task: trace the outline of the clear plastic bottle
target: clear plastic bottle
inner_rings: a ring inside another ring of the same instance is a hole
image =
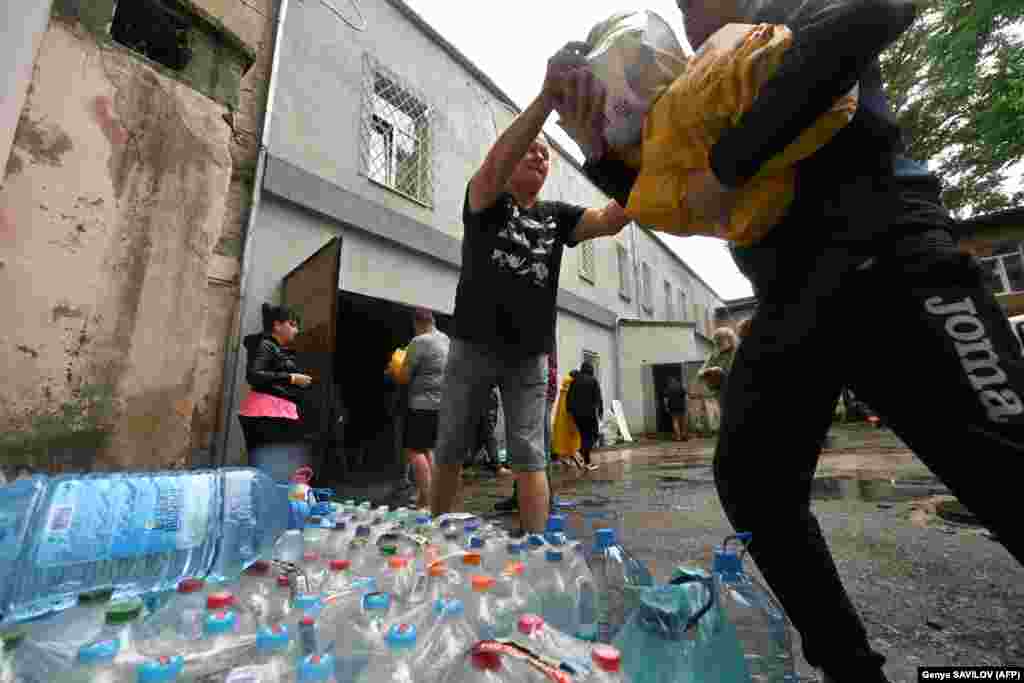
[[[327,566],[318,552],[307,550],[298,566],[305,576],[307,581],[307,585],[310,592],[319,592],[322,588],[327,572]]]
[[[300,657],[303,657],[320,653],[321,647],[319,627],[315,616],[308,614],[301,618],[298,624],[298,644]]]
[[[497,578],[497,582],[493,592],[495,599],[495,606],[502,632],[515,630],[517,617],[524,613],[530,613],[540,611],[540,602],[533,588],[527,580],[525,573],[526,565],[521,561],[509,561]]]
[[[47,680],[47,676],[55,676],[57,672],[70,668],[79,648],[99,638],[106,623],[106,613],[110,605],[111,589],[104,589],[81,594],[78,598],[77,604],[64,611],[26,623],[24,627],[24,640],[21,649],[25,655],[26,674],[40,680]]]
[[[325,595],[329,595],[347,592],[352,583],[353,577],[351,571],[351,561],[346,559],[331,559],[328,564],[328,574],[323,586],[322,591]]]
[[[144,661],[137,665],[135,683],[183,683],[185,679],[184,671],[185,667],[184,659],[181,655],[172,657],[165,656]]]
[[[299,662],[297,679],[299,683],[339,683],[339,678],[335,676],[336,666],[334,655],[326,655],[314,654],[304,658]]]
[[[346,559],[348,545],[354,535],[354,527],[350,527],[348,522],[343,520],[336,522],[334,527],[330,529],[324,544],[324,550],[323,555],[330,559]]]
[[[545,554],[546,565],[535,574],[536,578],[535,585],[541,607],[540,614],[548,624],[562,632],[575,635],[579,629],[579,612],[580,596],[577,587],[568,575],[563,551],[550,549]]]
[[[9,620],[8,614],[13,608],[11,601],[19,599],[11,593],[15,587],[15,579],[18,573],[22,569],[19,550],[33,542],[30,535],[32,522],[37,511],[44,503],[48,480],[45,476],[39,475],[17,480],[0,486],[0,516],[3,520],[4,533],[0,537],[0,624]],[[10,619],[31,616],[31,614],[10,614]],[[67,604],[73,604],[73,599]]]
[[[270,604],[277,589],[275,577],[269,562],[265,561],[258,561],[248,568],[243,574],[238,586],[238,592],[236,596],[239,609],[248,613],[253,621],[260,626],[270,626],[277,622],[272,619]]]
[[[207,594],[207,617],[216,612],[229,611],[234,615],[234,634],[250,641],[254,638],[258,625],[255,615],[249,611],[240,609],[235,595],[228,591],[218,591]]]
[[[117,662],[118,667],[134,667],[145,658],[138,650],[136,634],[140,623],[139,619],[143,611],[143,602],[137,598],[129,600],[111,604],[106,614],[106,622],[98,638],[102,640],[113,640],[118,643]]]
[[[337,670],[340,681],[355,681],[374,655],[379,653],[385,648],[384,639],[387,632],[388,620],[392,607],[392,602],[389,593],[375,592],[363,596],[358,609],[351,612],[348,627],[337,630],[336,650],[338,654]]]
[[[203,623],[206,613],[206,596],[204,592],[204,580],[190,577],[179,582],[177,589],[157,611],[146,616],[139,624],[137,630],[137,647],[140,653],[147,657],[171,656],[182,652],[184,647],[201,637],[203,630]]]
[[[284,562],[295,564],[301,560],[304,550],[303,532],[299,529],[287,529],[282,534],[277,541],[273,549],[271,554],[274,559]]]
[[[346,559],[350,560],[352,564],[352,569],[355,574],[361,576],[376,576],[370,572],[375,563],[377,555],[375,546],[370,544],[371,527],[361,523],[356,529],[353,537],[348,546]]]
[[[365,683],[410,683],[421,678],[421,672],[413,668],[413,657],[417,644],[417,630],[415,626],[407,623],[391,625],[384,638],[385,648],[371,657],[367,667],[361,672],[358,681]]]
[[[590,565],[596,587],[597,596],[598,640],[609,644],[627,619],[630,613],[639,606],[641,589],[654,584],[654,580],[646,566],[630,554],[618,543],[614,528],[597,529]]]
[[[745,571],[743,560],[751,535],[746,532],[726,538],[722,545],[714,548],[712,572],[717,586],[720,603],[728,619],[735,627],[737,637],[743,650],[752,683],[793,683],[799,680],[795,671],[789,622],[783,609],[767,589]],[[738,541],[742,546],[739,553],[730,541]]]
[[[304,548],[304,553],[311,553],[320,554],[323,550],[323,545],[326,540],[328,533],[323,526],[321,517],[317,516],[312,516],[307,519],[305,527],[302,532]]]
[[[420,613],[415,615],[422,645],[414,658],[414,671],[422,672],[420,680],[427,681],[440,681],[442,676],[456,661],[465,656],[466,652],[479,638],[466,617],[464,602],[456,598],[443,598],[435,601]]]
[[[504,636],[503,627],[508,626],[499,622],[499,614],[493,590],[496,584],[495,577],[477,574],[470,577],[469,583],[472,593],[466,598],[467,606],[467,616],[471,626],[481,639],[492,639]]]
[[[194,643],[186,654],[186,679],[201,679],[212,676],[223,676],[238,663],[240,653],[242,649],[240,640],[237,634],[237,622],[235,612],[228,610],[209,612],[204,621],[204,630],[203,637]]]
[[[518,619],[516,641],[521,642],[533,652],[561,662],[561,668],[574,676],[573,680],[585,680],[592,672],[591,657],[589,645],[555,628],[539,615],[525,614]]]
[[[290,578],[285,573],[277,576],[274,583],[273,592],[268,596],[266,622],[269,625],[288,622],[292,612],[291,599],[292,601]]]
[[[416,582],[415,566],[407,557],[395,556],[388,559],[387,568],[382,572],[379,584],[382,591],[388,592],[401,607],[407,606]]]
[[[287,626],[277,624],[271,627],[262,626],[257,634],[255,662],[233,668],[224,679],[224,683],[295,683],[297,674],[292,651],[293,645]]]

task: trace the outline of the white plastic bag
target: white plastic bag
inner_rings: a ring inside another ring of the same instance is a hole
[[[606,99],[603,134],[606,144],[617,147],[638,144],[641,138],[644,118],[652,103],[686,67],[687,56],[669,24],[656,13],[645,10],[619,12],[593,27],[586,41],[588,49],[585,59],[594,74],[606,87]]]
[[[602,439],[605,445],[610,446],[619,443],[621,439],[616,416],[611,410],[606,410],[602,420],[601,431]]]

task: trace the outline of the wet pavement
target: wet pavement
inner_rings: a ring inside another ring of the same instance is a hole
[[[1024,570],[988,534],[890,431],[858,426],[836,428],[820,462],[812,488],[812,503],[848,590],[860,610],[874,647],[888,657],[886,670],[893,682],[917,682],[917,666],[1024,664]],[[711,547],[732,532],[717,501],[711,468],[714,440],[695,439],[685,443],[646,440],[601,451],[595,459],[602,467],[587,474],[557,465],[553,476],[556,495],[574,505],[567,513],[572,534],[589,542],[596,527],[615,526],[626,546],[663,579],[680,563],[708,561]],[[493,504],[511,493],[511,479],[470,471],[465,478],[464,509],[502,521],[511,529],[518,527],[518,517],[494,515]],[[816,680],[814,672],[799,655],[799,672],[804,680]]]

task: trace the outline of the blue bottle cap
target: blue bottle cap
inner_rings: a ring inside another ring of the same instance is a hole
[[[542,535],[535,534],[531,534],[528,539],[529,545],[534,548],[538,548],[544,546],[546,542]]]
[[[137,670],[137,683],[169,683],[175,681],[184,667],[184,659],[180,656],[169,657],[164,656],[138,664]]]
[[[509,542],[506,547],[507,553],[511,555],[520,555],[523,551],[523,547],[521,543]]]
[[[415,520],[417,525],[428,525],[431,521],[431,517],[428,515],[421,515],[417,516]]]
[[[744,569],[741,556],[731,547],[724,548],[719,546],[714,548],[713,555],[712,571],[717,574],[727,577],[737,577],[744,574]]]
[[[566,519],[565,515],[557,514],[551,514],[548,519],[546,528],[546,532],[564,532]]]
[[[461,616],[464,612],[464,605],[462,601],[456,598],[440,598],[435,601],[434,608],[435,615],[441,617],[452,617]]]
[[[293,605],[296,609],[300,609],[304,611],[316,610],[320,605],[320,598],[318,594],[307,593],[309,594],[299,594],[294,598]]]
[[[81,647],[78,652],[78,662],[84,665],[91,665],[107,663],[111,661],[117,656],[120,646],[120,641],[117,639],[109,639],[88,644]]]
[[[485,544],[484,539],[478,536],[475,536],[470,539],[469,547],[472,549],[478,549],[483,548]]]
[[[548,550],[545,555],[545,559],[550,562],[560,562],[563,558],[563,554],[561,551],[553,550]]]
[[[226,610],[211,613],[206,617],[204,625],[204,633],[209,636],[213,636],[227,634],[233,632],[235,628],[236,620],[234,612]]]
[[[594,545],[596,550],[603,550],[616,544],[616,534],[615,529],[607,528],[597,529],[595,535],[595,541]]]
[[[356,537],[368,537],[370,534],[370,527],[367,525],[359,525],[356,530]]]
[[[415,647],[417,635],[416,626],[402,623],[393,625],[389,630],[386,639],[387,644],[393,649],[406,649]]]
[[[256,643],[257,649],[261,652],[273,652],[286,649],[289,643],[289,633],[286,626],[280,624],[276,624],[271,627],[262,627],[258,630]]]
[[[466,533],[475,532],[480,526],[480,521],[477,519],[470,519],[465,521],[464,525],[464,529]]]
[[[335,670],[335,663],[333,655],[326,655],[312,654],[303,658],[300,663],[298,671],[298,681],[301,683],[316,683],[328,681],[334,676]]]
[[[386,592],[374,592],[368,594],[363,597],[363,607],[367,610],[385,611],[390,608],[391,598],[390,594]]]
[[[335,531],[345,531],[347,527],[347,523],[344,521],[339,521],[335,523],[334,528]]]

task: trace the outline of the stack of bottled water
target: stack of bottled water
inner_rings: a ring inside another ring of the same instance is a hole
[[[0,683],[255,683],[317,681],[332,683],[539,682],[624,683],[637,655],[609,646],[654,581],[645,567],[619,544],[612,530],[599,529],[591,552],[567,536],[564,515],[552,515],[545,533],[518,539],[470,515],[449,515],[435,521],[425,510],[392,509],[350,499],[341,504],[316,502],[306,484],[281,487],[254,470],[232,469],[211,472],[95,475],[22,480],[0,488],[0,551],[0,626]],[[785,617],[766,592],[744,573],[741,558],[727,543],[715,553],[715,590],[746,651],[746,664],[757,683],[790,683],[792,667]],[[309,515],[289,521],[290,493],[301,496]]]

